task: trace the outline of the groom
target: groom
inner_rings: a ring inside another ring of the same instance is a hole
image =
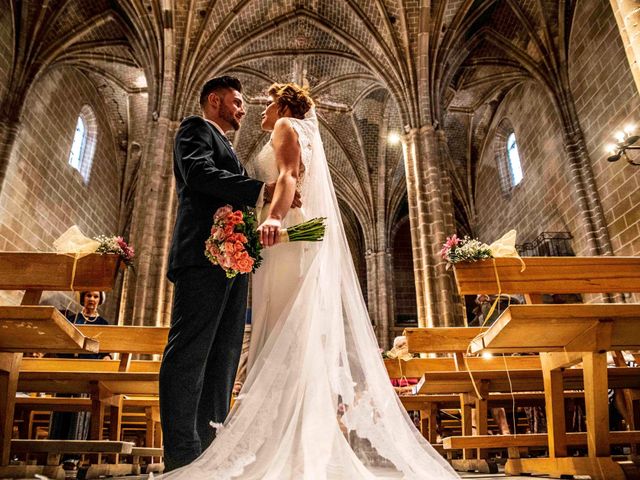
[[[221,267],[211,265],[204,255],[205,241],[209,236],[214,213],[221,205],[230,204],[235,208],[258,206],[270,201],[275,184],[267,184],[248,177],[225,134],[229,130],[238,130],[245,113],[240,80],[223,75],[206,82],[199,97],[203,116],[191,116],[183,120],[176,135],[174,147],[174,172],[178,197],[178,209],[169,259],[168,279],[174,283],[174,294],[171,327],[160,370],[160,409],[164,443],[165,471],[171,471],[191,462],[214,441],[215,433],[209,422],[222,423],[228,414],[231,394],[242,347],[249,275],[239,275],[229,280]],[[299,195],[292,206],[300,206]]]

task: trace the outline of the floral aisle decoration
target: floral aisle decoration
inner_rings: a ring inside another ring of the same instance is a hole
[[[447,238],[447,240],[440,252],[441,257],[447,261],[447,268],[459,262],[474,262],[494,257],[490,246],[468,236],[461,239],[455,234]]]
[[[133,261],[135,254],[134,248],[127,243],[121,236],[113,236],[109,237],[102,235],[93,238],[100,244],[95,251],[95,253],[108,254],[115,254],[119,255],[124,264],[129,267],[133,266]]]

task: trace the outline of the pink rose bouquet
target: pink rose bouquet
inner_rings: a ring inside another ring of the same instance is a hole
[[[225,271],[228,278],[232,278],[240,273],[244,274],[254,272],[260,265],[262,261],[261,253],[262,247],[257,230],[258,222],[254,212],[250,211],[233,210],[232,206],[226,205],[217,210],[214,214],[210,237],[205,241],[205,255],[213,265],[218,265]],[[308,221],[280,231],[279,242],[296,241],[322,241],[325,232],[324,218],[315,218]]]

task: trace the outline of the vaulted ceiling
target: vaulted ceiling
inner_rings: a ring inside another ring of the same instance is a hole
[[[525,80],[539,81],[555,92],[562,87],[574,0],[432,0],[429,6],[403,0],[101,0],[52,0],[34,1],[0,0],[0,27],[12,29],[14,45],[0,45],[16,52],[3,84],[10,87],[0,94],[0,112],[5,118],[18,116],[26,90],[49,69],[67,67],[80,69],[99,86],[109,86],[109,92],[103,91],[115,111],[126,111],[123,93],[149,92],[149,114],[177,120],[198,109],[195,101],[202,83],[215,74],[235,74],[243,81],[249,113],[234,140],[244,161],[250,161],[267,139],[258,127],[267,87],[273,82],[294,81],[308,85],[317,103],[324,142],[341,203],[360,223],[369,249],[378,241],[369,227],[383,209],[387,234],[403,208],[406,191],[401,147],[387,143],[387,134],[430,123],[443,127],[448,135],[465,135],[466,147],[451,147],[451,169],[458,224],[468,224],[473,212],[473,183],[474,165],[499,102],[510,89]],[[128,126],[114,114],[115,129],[124,143]],[[463,125],[457,115],[472,119]]]

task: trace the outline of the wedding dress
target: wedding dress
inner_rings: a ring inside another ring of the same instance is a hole
[[[206,451],[190,465],[171,472],[163,477],[179,480],[215,479],[270,480],[367,480],[394,479],[428,480],[458,478],[452,468],[428,443],[416,429],[392,387],[382,360],[358,282],[343,227],[316,119],[313,109],[304,120],[291,119],[301,148],[304,170],[298,182],[304,208],[290,210],[284,220],[284,226],[293,225],[314,217],[326,217],[326,234],[322,243],[303,242],[280,244],[263,251],[264,263],[253,278],[252,303],[252,332],[248,377],[224,426],[218,426],[216,439]],[[278,173],[273,149],[270,140],[258,156],[253,169],[254,176],[264,181],[275,181]]]

